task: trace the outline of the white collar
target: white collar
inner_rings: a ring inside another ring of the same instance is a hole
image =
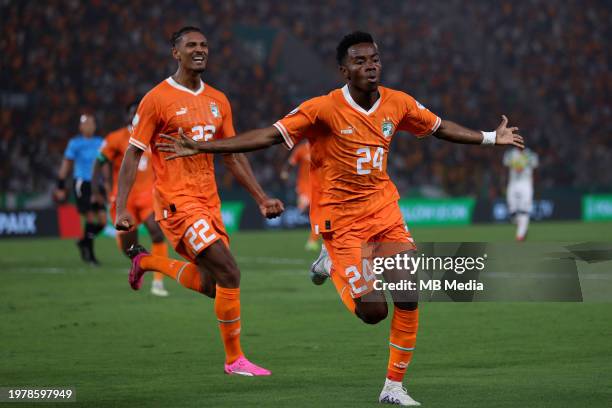
[[[379,97],[372,107],[367,111],[354,101],[352,97],[349,92],[348,85],[345,85],[342,89],[343,96],[349,105],[354,109],[368,116],[376,111],[380,104],[383,95],[379,92]]]
[[[176,89],[187,92],[195,96],[199,95],[200,93],[204,91],[205,86],[203,81],[201,79],[200,82],[200,86],[198,90],[194,91],[180,84],[176,81],[171,76],[166,79],[166,82]]]

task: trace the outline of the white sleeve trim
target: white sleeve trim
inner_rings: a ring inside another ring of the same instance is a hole
[[[131,137],[129,140],[129,144],[130,144],[140,149],[141,150],[145,151],[147,150],[147,146],[141,142]]]
[[[272,125],[281,133],[281,134],[285,142],[285,146],[289,149],[291,149],[294,147],[294,143],[283,124],[279,122],[277,122]]]
[[[421,137],[424,137],[429,136],[436,132],[438,129],[441,123],[441,118],[439,117],[437,117],[435,122],[433,126],[429,132]]]

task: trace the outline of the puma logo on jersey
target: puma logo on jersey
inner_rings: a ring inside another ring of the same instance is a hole
[[[182,108],[175,112],[177,116],[186,114],[187,112],[187,108],[185,107]]]
[[[341,132],[340,130],[341,134],[345,135],[349,134],[353,134],[353,129],[354,128],[350,127],[346,129],[342,129]]]

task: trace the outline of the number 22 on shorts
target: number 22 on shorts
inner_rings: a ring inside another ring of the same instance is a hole
[[[200,219],[193,224],[187,231],[186,233],[189,242],[194,252],[196,252],[203,248],[206,244],[211,243],[216,237],[216,233],[212,233],[209,235],[205,235],[211,228],[209,224],[204,219]]]

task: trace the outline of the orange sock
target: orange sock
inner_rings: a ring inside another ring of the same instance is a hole
[[[221,336],[224,346],[226,357],[226,363],[229,364],[235,361],[243,354],[240,343],[240,331],[241,327],[240,316],[240,288],[223,288],[217,285],[216,288],[216,296],[214,305],[215,313],[218,319]]]
[[[154,255],[162,257],[168,257],[168,247],[165,241],[161,241],[163,242],[153,242],[152,244],[151,251],[152,255]],[[154,276],[153,277],[154,281],[161,281],[163,278],[163,274],[159,272],[154,272]]]
[[[143,269],[160,272],[165,275],[175,280],[184,287],[202,293],[202,285],[200,272],[195,264],[181,261],[170,258],[152,255],[141,257],[140,265]]]
[[[334,284],[339,295],[342,301],[348,310],[354,315],[356,307],[355,302],[350,293],[350,289],[346,286],[345,286],[343,281],[339,279],[334,279],[335,274],[333,273],[335,272],[332,268],[331,275],[331,280]]]
[[[404,310],[394,307],[394,312],[391,325],[389,346],[390,352],[388,365],[387,378],[393,381],[401,382],[405,374],[407,367],[411,360],[416,343],[416,336],[418,328],[418,308],[412,311]]]

